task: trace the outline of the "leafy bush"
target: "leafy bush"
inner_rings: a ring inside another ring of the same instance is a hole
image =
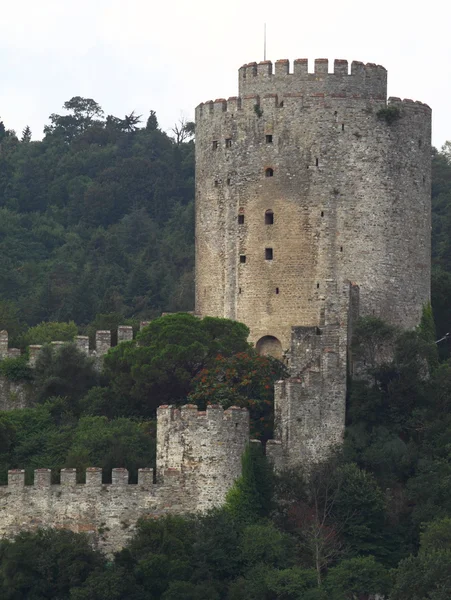
[[[11,381],[31,381],[33,378],[33,371],[28,364],[28,358],[25,356],[14,358],[5,358],[0,361],[0,374]]]
[[[395,106],[390,105],[381,109],[377,112],[377,116],[379,120],[385,120],[388,125],[391,125],[401,117],[401,112],[399,108]]]

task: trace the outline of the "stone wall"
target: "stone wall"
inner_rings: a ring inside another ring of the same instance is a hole
[[[159,408],[157,418],[157,475],[155,484],[153,469],[139,469],[138,485],[129,484],[127,469],[112,469],[112,484],[102,484],[102,473],[100,468],[86,469],[86,484],[77,484],[75,469],[62,469],[61,484],[51,485],[51,472],[47,469],[36,469],[33,486],[24,485],[25,473],[21,470],[9,471],[7,486],[0,486],[0,535],[10,537],[24,530],[31,530],[41,527],[66,528],[76,532],[84,532],[90,535],[94,544],[109,553],[119,550],[131,536],[140,517],[156,517],[166,513],[183,514],[219,506],[224,502],[226,492],[241,473],[241,456],[249,438],[249,417],[247,411],[237,408],[231,408],[225,411],[219,407],[209,407],[206,412],[198,412],[194,406],[185,406],[181,410],[167,406]]]
[[[33,406],[33,387],[32,383],[26,383],[19,381],[12,381],[5,377],[0,375],[0,410],[11,410],[19,408],[25,408]],[[101,369],[103,358],[112,346],[112,334],[110,330],[101,330],[96,331],[94,348],[90,349],[89,336],[76,336],[73,342],[80,351],[93,358],[96,368]],[[21,350],[8,347],[8,332],[3,329],[0,333],[0,361],[4,358],[21,357]],[[118,343],[133,340],[133,328],[130,326],[118,326],[117,337]],[[29,366],[34,367],[43,345],[31,345],[28,347],[29,355]],[[56,349],[67,343],[60,341],[52,341],[51,343]],[[149,323],[147,322],[142,322],[142,327]]]
[[[391,98],[388,105],[399,109],[399,118],[390,124],[377,113],[387,105],[385,68],[354,62],[349,75],[347,61],[335,61],[333,73],[328,73],[328,61],[315,60],[315,73],[308,73],[306,60],[295,61],[293,73],[289,73],[289,61],[277,61],[274,71],[270,62],[246,65],[239,73],[240,96],[202,104],[196,108],[196,310],[199,314],[232,318],[244,322],[251,329],[251,341],[268,347],[278,339],[281,352],[290,349],[292,326],[318,326],[328,280],[356,282],[360,288],[361,314],[378,316],[409,329],[418,323],[423,305],[430,297],[430,157],[431,109],[422,103]]]
[[[323,307],[320,327],[293,327],[292,332],[291,349],[288,356],[291,378],[275,383],[275,440],[281,444],[271,444],[266,450],[277,468],[294,467],[302,464],[307,467],[327,457],[331,450],[342,442],[345,425],[346,393],[348,356],[352,332],[352,319],[358,318],[358,287],[348,282],[339,286],[335,281],[328,281],[326,298]]]
[[[197,499],[191,506],[193,510],[204,510],[221,504],[230,485],[239,475],[241,471],[240,459],[249,438],[249,416],[247,410],[233,407],[224,412],[220,406],[208,406],[206,412],[198,412],[196,405],[185,405],[180,411],[172,407],[162,406],[158,407],[157,449],[157,475],[161,475],[171,469],[178,468],[189,480],[192,487],[190,494]]]
[[[12,381],[4,376],[0,375],[0,411],[28,408],[28,407],[32,406],[33,390],[31,383],[26,383],[19,381]]]

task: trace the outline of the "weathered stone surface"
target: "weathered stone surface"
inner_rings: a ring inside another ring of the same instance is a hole
[[[274,73],[270,63],[248,65],[240,69],[240,97],[201,104],[196,110],[196,311],[201,315],[228,317],[248,324],[254,344],[268,335],[279,340],[283,351],[289,348],[292,326],[317,326],[328,280],[355,282],[360,288],[361,314],[377,315],[394,324],[413,328],[418,322],[423,304],[430,298],[430,155],[431,109],[422,103],[392,99],[388,105],[399,108],[400,118],[389,124],[376,113],[387,106],[385,68],[354,62],[349,75],[344,61],[335,62],[335,73],[328,73],[325,61],[316,61],[315,73],[307,73],[305,61],[295,61],[295,74],[287,73],[288,61],[277,62]],[[266,211],[273,211],[272,225],[264,219]],[[273,250],[273,260],[265,258],[267,247]],[[265,176],[268,169],[273,169],[273,177]]]
[[[275,62],[251,63],[239,69],[239,97],[206,102],[196,108],[196,311],[199,315],[225,317],[244,322],[250,329],[250,338],[259,352],[286,359],[293,377],[275,386],[276,438],[282,446],[268,446],[268,453],[277,468],[320,461],[344,435],[347,368],[352,369],[349,348],[353,325],[359,314],[377,316],[406,329],[418,325],[423,305],[430,299],[430,169],[431,109],[423,103],[387,97],[387,72],[382,66],[354,61],[349,72],[347,61],[335,60],[333,73],[329,73],[327,59],[315,59],[314,73],[309,73],[307,59],[294,60],[293,74],[286,59]],[[396,115],[389,123],[385,116]]]
[[[0,411],[5,410],[22,409],[31,406],[33,390],[31,384],[12,381],[3,376],[0,376]]]
[[[155,517],[168,513],[189,513],[222,505],[227,491],[241,472],[241,455],[249,439],[249,417],[247,411],[234,407],[225,411],[219,407],[209,407],[205,413],[197,411],[196,407],[188,405],[179,410],[169,406],[159,408],[157,420],[157,482],[153,483],[153,469],[140,469],[137,484],[128,484],[128,470],[119,468],[113,469],[112,484],[102,484],[102,470],[94,467],[86,470],[86,484],[77,484],[75,469],[62,469],[60,485],[51,485],[50,469],[35,470],[34,485],[24,485],[25,475],[23,470],[9,471],[8,486],[0,486],[0,536],[13,536],[21,531],[45,527],[65,528],[90,534],[94,543],[108,553],[119,550],[131,536],[139,518],[148,516]]]

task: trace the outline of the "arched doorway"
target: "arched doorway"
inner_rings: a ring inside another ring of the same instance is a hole
[[[257,352],[261,355],[269,355],[275,357],[273,358],[282,359],[283,352],[281,343],[276,337],[268,335],[263,337],[259,339],[256,345]]]

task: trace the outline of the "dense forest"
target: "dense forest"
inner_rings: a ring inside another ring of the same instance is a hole
[[[190,140],[190,123],[180,123],[175,126],[175,140],[160,130],[154,111],[141,125],[141,117],[131,114],[121,119],[111,115],[104,117],[101,107],[93,100],[76,97],[64,104],[66,115],[52,114],[42,141],[31,141],[31,133],[26,127],[20,139],[0,123],[0,267],[1,293],[0,322],[13,336],[26,326],[45,321],[74,321],[81,326],[94,320],[96,314],[118,313],[124,317],[154,317],[163,311],[191,310],[193,306],[193,251],[194,143]]]
[[[64,104],[65,114],[52,114],[43,141],[33,142],[27,128],[20,138],[0,124],[0,328],[9,330],[14,344],[25,350],[24,357],[1,360],[0,373],[11,380],[33,383],[35,404],[32,408],[0,412],[0,482],[5,484],[7,468],[25,468],[28,483],[34,468],[48,467],[57,483],[61,467],[77,467],[80,482],[86,466],[101,466],[107,483],[113,466],[128,468],[135,482],[138,468],[155,463],[155,411],[159,404],[192,402],[203,408],[210,402],[248,407],[253,435],[264,442],[273,435],[273,382],[287,375],[283,363],[257,355],[247,342],[247,327],[224,319],[199,319],[183,313],[157,318],[162,310],[180,311],[193,309],[193,129],[190,123],[177,124],[171,137],[160,130],[154,112],[143,120],[132,113],[122,118],[106,116],[93,100],[76,97]],[[243,457],[243,474],[230,491],[224,508],[205,515],[142,521],[129,545],[111,559],[94,549],[85,536],[64,531],[38,531],[0,542],[0,597],[12,600],[120,600],[367,600],[375,594],[389,595],[391,600],[449,600],[451,594],[451,367],[447,334],[451,327],[451,147],[450,143],[432,153],[433,251],[432,308],[426,305],[419,329],[406,333],[375,318],[362,319],[356,329],[352,351],[361,368],[350,381],[345,444],[327,462],[308,473],[272,473],[261,450],[251,446]],[[27,366],[26,346],[30,344],[72,339],[77,334],[127,323],[136,325],[141,318],[153,320],[134,339],[110,349],[101,371],[71,343],[59,348],[45,345],[33,370]]]

